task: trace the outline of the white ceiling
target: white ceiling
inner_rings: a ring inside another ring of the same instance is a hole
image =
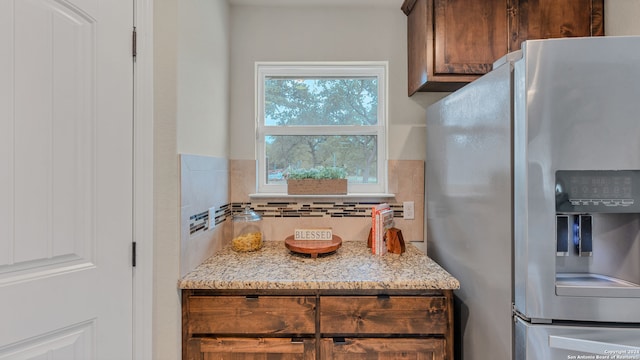
[[[363,6],[372,7],[392,7],[400,9],[402,2],[401,0],[229,0],[230,5],[248,5],[271,6],[352,6],[365,7]]]

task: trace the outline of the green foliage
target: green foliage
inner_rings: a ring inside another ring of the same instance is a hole
[[[265,81],[265,108],[266,124],[271,125],[287,126],[298,125],[375,125],[377,121],[377,80],[373,78],[315,78],[299,79],[298,78],[272,78]]]
[[[283,176],[287,179],[292,179],[296,180],[307,179],[344,179],[346,176],[346,170],[342,168],[334,167],[317,167],[315,168],[291,169],[287,171]]]
[[[267,125],[292,127],[301,126],[336,126],[363,127],[377,124],[378,85],[376,79],[371,77],[355,78],[329,78],[303,79],[282,77],[265,80],[265,121]],[[312,135],[266,135],[266,153],[269,171],[278,173],[290,168],[325,168],[340,167],[345,168],[350,181],[357,177],[363,183],[375,180],[377,165],[377,137],[370,135],[347,135],[335,136],[319,131]]]

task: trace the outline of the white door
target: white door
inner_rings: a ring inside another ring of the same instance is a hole
[[[131,36],[133,19],[133,0],[0,0],[0,359],[21,359],[80,360],[93,359],[124,360],[132,358],[132,129],[133,121]]]

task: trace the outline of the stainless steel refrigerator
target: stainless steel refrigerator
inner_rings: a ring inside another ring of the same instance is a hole
[[[460,290],[455,292],[456,358],[468,360],[533,359],[640,359],[640,37],[595,37],[526,41],[520,51],[509,54],[494,64],[494,70],[429,107],[427,111],[426,168],[427,254],[462,282]]]

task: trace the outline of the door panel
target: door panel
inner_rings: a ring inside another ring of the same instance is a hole
[[[515,360],[534,359],[567,359],[586,358],[597,358],[589,356],[598,355],[603,359],[608,358],[612,359],[619,358],[636,359],[640,358],[640,348],[638,344],[640,337],[640,328],[571,326],[537,325],[527,323],[517,317],[516,322],[516,349]]]
[[[51,35],[29,37],[28,41],[16,41],[14,47],[16,61],[13,67],[14,89],[13,139],[9,139],[13,144],[13,212],[13,235],[2,238],[12,250],[1,263],[1,274],[28,269],[38,270],[45,266],[56,268],[65,267],[69,261],[92,263],[93,234],[95,226],[94,185],[95,164],[92,160],[94,153],[96,114],[94,99],[96,83],[91,74],[95,72],[93,48],[95,44],[93,37],[95,22],[76,11],[58,3],[25,1],[16,3],[15,12],[22,19],[15,24],[16,40],[30,33]]]
[[[640,323],[640,312],[626,310],[639,308],[640,300],[630,291],[625,298],[615,289],[609,292],[610,284],[601,283],[605,288],[589,294],[588,282],[579,281],[568,294],[562,273],[580,273],[583,278],[618,275],[607,268],[624,269],[628,266],[625,262],[639,264],[638,215],[620,217],[594,213],[593,238],[593,256],[557,256],[556,203],[561,194],[556,192],[556,172],[560,170],[640,170],[640,127],[635,119],[640,111],[640,89],[637,85],[640,70],[637,66],[640,37],[591,37],[584,38],[528,41],[525,45],[523,59],[515,63],[514,176],[514,258],[520,260],[514,263],[515,288],[514,293],[515,306],[526,318],[541,319]],[[616,250],[614,246],[623,242],[629,244],[625,251]],[[556,284],[564,288],[556,291]]]
[[[435,74],[484,74],[492,70],[492,63],[507,53],[507,13],[508,5],[506,0],[496,1],[477,1],[473,2],[461,0],[435,0],[434,4],[435,22],[434,29],[435,57]]]
[[[0,327],[0,358],[128,359],[132,353],[132,274],[130,249],[132,240],[132,78],[131,36],[133,2],[129,0],[0,0],[0,120],[0,279],[0,317],[6,326]]]
[[[3,353],[0,353],[0,360],[9,359],[26,359],[61,360],[78,360],[91,359],[96,350],[94,345],[95,343],[95,322],[89,322],[61,330],[23,342],[7,348]]]

